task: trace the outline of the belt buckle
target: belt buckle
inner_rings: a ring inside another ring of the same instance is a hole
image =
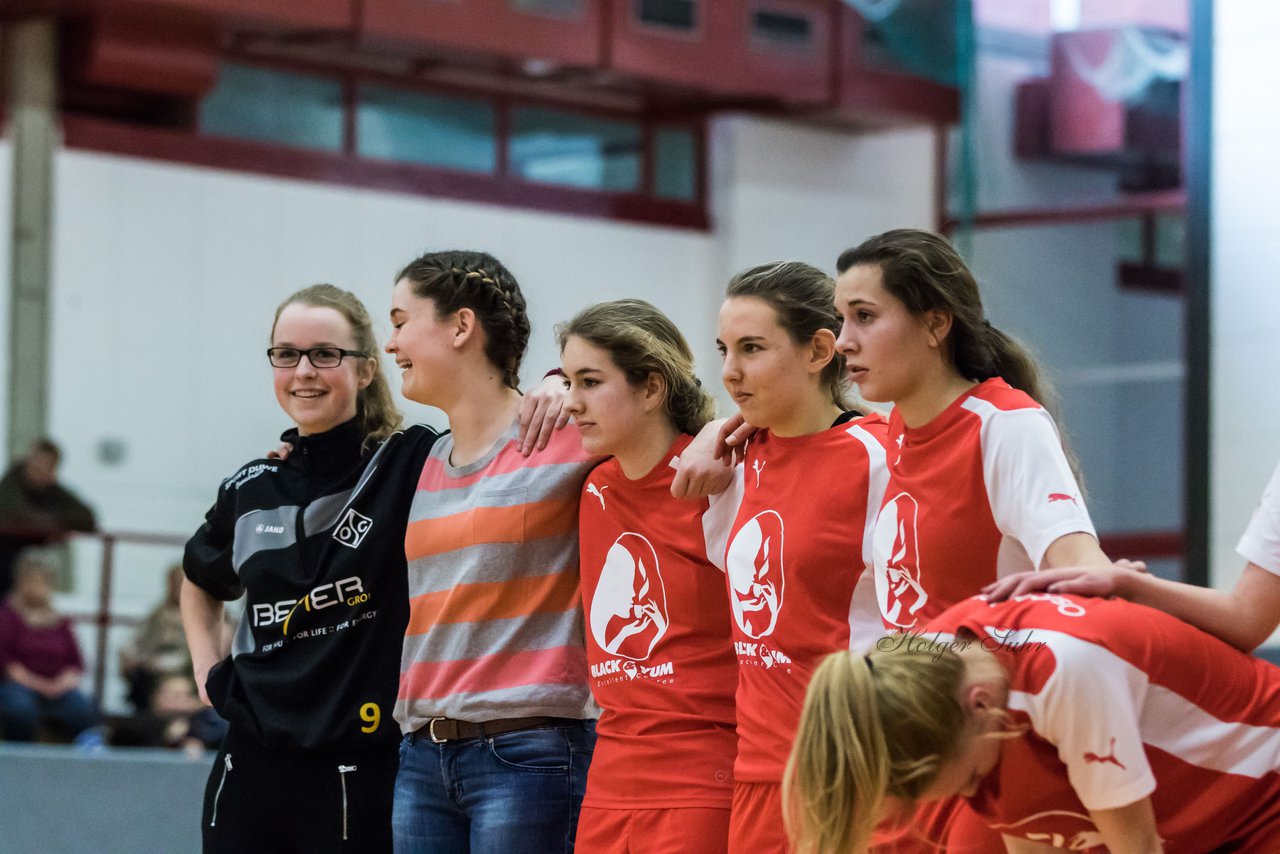
[[[431,741],[436,744],[442,744],[447,742],[447,739],[438,737],[435,732],[435,726],[437,722],[447,720],[445,717],[434,717],[429,721],[428,728],[428,734]]]

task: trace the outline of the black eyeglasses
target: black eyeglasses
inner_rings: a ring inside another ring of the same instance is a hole
[[[268,357],[273,367],[286,368],[296,367],[304,355],[314,368],[332,368],[340,365],[344,356],[361,357],[367,358],[369,354],[332,347],[317,347],[305,350],[287,347],[274,347],[267,350]]]

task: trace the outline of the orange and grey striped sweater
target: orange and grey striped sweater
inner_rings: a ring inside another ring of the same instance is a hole
[[[401,661],[401,675],[395,715],[404,733],[415,731],[437,716],[476,721],[539,715],[584,718],[589,701],[578,563],[577,511],[582,484],[598,459],[586,456],[576,430],[557,430],[546,449],[521,456],[514,426],[480,460],[458,468],[448,462],[454,443],[447,434],[433,447],[420,476],[406,534],[410,612]]]

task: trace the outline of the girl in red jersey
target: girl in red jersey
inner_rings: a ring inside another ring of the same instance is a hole
[[[1005,574],[1048,566],[1107,565],[1053,420],[1040,402],[1044,399],[1034,360],[1013,340],[986,321],[977,282],[948,241],[930,232],[902,229],[875,236],[840,256],[835,306],[844,319],[837,346],[847,360],[849,376],[866,400],[894,403],[888,426],[893,449],[889,460],[890,486],[876,526],[874,548],[876,589],[882,615],[889,629],[908,630]]]
[[[782,816],[781,781],[809,675],[825,653],[871,642],[881,631],[869,574],[870,524],[882,500],[885,481],[885,420],[846,411],[842,360],[835,348],[838,317],[832,308],[833,282],[825,273],[802,263],[775,263],[748,269],[731,280],[719,316],[717,344],[723,356],[722,380],[748,422],[760,429],[750,440],[743,462],[744,495],[725,554],[738,673],[738,741],[729,850],[761,854],[788,850]]]
[[[582,595],[591,690],[603,710],[576,838],[578,854],[672,853],[713,854],[726,851],[735,747],[734,693],[737,681],[721,561],[736,502],[728,494],[696,502],[675,499],[669,491],[677,460],[713,413],[713,402],[693,373],[693,356],[683,336],[667,317],[645,301],[622,300],[589,307],[558,330],[564,372],[570,391],[566,402],[588,454],[613,456],[591,472],[582,491],[579,517]]]
[[[820,666],[812,681],[788,774],[789,794],[795,797],[794,828],[801,850],[823,854],[864,850],[886,796],[912,800],[962,795],[1004,838],[1006,849],[1017,854],[1062,850],[1144,854],[1153,852],[1280,851],[1280,671],[1161,612],[1128,602],[1032,593],[994,606],[979,597],[957,604],[917,632],[888,637],[869,656],[834,655]]]

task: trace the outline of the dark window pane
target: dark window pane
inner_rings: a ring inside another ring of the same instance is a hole
[[[531,181],[618,192],[633,192],[639,189],[642,135],[639,123],[586,117],[542,108],[518,108],[513,111],[509,159],[512,174]]]
[[[696,138],[692,132],[682,129],[659,129],[655,134],[654,194],[660,198],[687,201],[696,201],[698,167]]]
[[[489,102],[433,96],[374,86],[361,87],[357,118],[357,149],[361,156],[417,163],[460,170],[492,173],[496,169],[495,111]]]
[[[580,18],[584,16],[586,9],[586,0],[509,0],[511,8],[517,11],[563,18]]]
[[[696,8],[696,0],[636,0],[636,13],[640,22],[644,24],[688,31],[695,29],[697,24]]]
[[[754,13],[752,19],[753,35],[760,41],[770,44],[791,48],[810,47],[813,38],[812,29],[812,21],[808,16],[769,10],[761,10]]]
[[[222,65],[215,88],[202,100],[200,108],[200,126],[203,133],[252,139],[288,145],[334,151],[341,150],[343,139],[343,94],[341,84],[335,80],[237,65]]]

